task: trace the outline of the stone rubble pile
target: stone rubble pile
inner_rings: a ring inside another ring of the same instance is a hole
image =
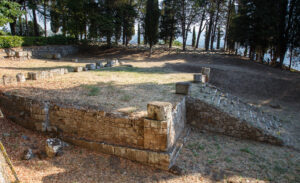
[[[249,125],[258,129],[260,129],[271,135],[275,137],[283,140],[285,144],[290,145],[292,141],[288,138],[288,134],[286,134],[286,130],[282,128],[281,120],[277,116],[264,112],[258,108],[250,105],[244,102],[239,98],[223,92],[214,86],[211,85],[207,83],[205,84],[194,84],[193,94],[191,96],[200,100],[237,119],[241,122],[245,122]]]

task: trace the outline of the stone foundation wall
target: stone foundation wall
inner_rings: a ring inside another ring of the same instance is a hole
[[[230,115],[227,113],[212,105],[207,103],[202,100],[191,97],[187,97],[187,122],[193,126],[202,130],[217,133],[240,138],[253,140],[258,141],[265,142],[277,145],[283,145],[284,141],[279,137],[275,136],[264,129],[256,126],[253,124],[249,123],[249,121],[245,121]]]
[[[77,53],[79,50],[77,46],[73,45],[53,45],[49,46],[36,46],[28,47],[14,48],[4,49],[0,49],[0,56],[7,56],[7,54],[4,54],[10,52],[10,53],[14,52],[18,52],[22,51],[29,52],[31,53],[33,58],[46,58],[50,55],[56,54],[58,53],[62,56],[64,56]]]
[[[115,155],[164,169],[168,169],[174,160],[179,149],[176,145],[177,140],[184,130],[186,120],[185,103],[185,99],[173,108],[171,103],[167,103],[172,106],[169,111],[165,111],[164,116],[168,116],[167,120],[148,119],[139,117],[135,118],[91,109],[84,109],[52,103],[47,101],[38,101],[19,96],[13,95],[6,93],[0,93],[0,105],[1,109],[7,118],[26,128],[46,133],[54,133],[64,140],[69,142],[102,152]]]

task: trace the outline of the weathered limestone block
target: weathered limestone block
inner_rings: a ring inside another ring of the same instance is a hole
[[[207,77],[208,82],[210,78],[210,74],[211,70],[210,68],[203,67],[201,73],[203,74],[201,75],[206,75]]]
[[[207,75],[202,75],[201,80],[201,81],[203,84],[208,82],[208,79]]]
[[[177,83],[176,84],[176,94],[179,94],[186,95],[190,94],[191,86],[192,85],[188,82],[179,82]]]
[[[74,72],[82,72],[83,70],[83,68],[81,67],[75,67],[74,70]]]
[[[14,50],[10,49],[6,49],[5,51],[8,57],[15,57],[16,53]]]
[[[163,102],[155,101],[147,104],[148,119],[149,118],[150,119],[161,121],[165,121],[170,119],[171,117],[172,108],[172,104],[168,102]]]
[[[96,61],[96,67],[100,67],[100,68],[104,67],[102,61],[98,61],[97,63]]]
[[[54,138],[49,138],[51,139],[47,139],[45,149],[46,153],[48,157],[52,158],[56,156],[60,153],[62,152],[63,147],[63,143],[60,139]]]
[[[19,73],[16,75],[17,81],[18,82],[25,82],[26,80],[25,75],[21,73]]]
[[[60,60],[62,57],[60,53],[57,53],[53,54],[53,59]]]
[[[15,55],[17,58],[26,57],[27,57],[27,52],[25,51],[17,51],[16,53],[15,51]]]
[[[168,138],[167,121],[161,121],[145,119],[144,122],[144,146],[147,150],[148,149],[159,151],[167,151],[168,149]]]
[[[64,68],[64,74],[68,74],[69,72],[70,71],[66,68]]]
[[[11,84],[16,83],[16,78],[14,77],[9,76],[5,75],[3,75],[2,80],[3,78],[3,83],[4,85],[8,85]]]
[[[105,64],[105,67],[110,67],[119,66],[120,64],[118,59],[113,59],[111,60],[107,60],[107,64]]]
[[[95,70],[96,69],[96,65],[94,64],[88,64],[85,66],[89,69],[87,70]]]
[[[27,51],[27,58],[30,59],[32,58],[32,51]]]
[[[194,74],[194,81],[195,83],[199,83],[202,82],[202,74]]]

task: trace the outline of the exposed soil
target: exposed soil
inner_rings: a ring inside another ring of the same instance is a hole
[[[300,179],[300,153],[290,149],[254,142],[240,140],[228,137],[209,134],[204,134],[197,131],[192,131],[175,164],[181,169],[181,175],[175,175],[171,173],[135,163],[131,161],[108,155],[89,151],[79,147],[70,146],[64,149],[63,155],[52,159],[46,158],[38,154],[43,154],[45,144],[47,136],[42,135],[25,129],[7,120],[0,119],[0,139],[3,143],[14,165],[16,171],[20,180],[25,183],[51,183],[55,182],[60,183],[111,182],[168,182],[172,183],[181,182],[207,182],[211,183],[220,182],[245,183],[269,182],[286,183],[298,182]],[[36,156],[30,160],[22,160],[23,153],[27,148],[32,148]]]

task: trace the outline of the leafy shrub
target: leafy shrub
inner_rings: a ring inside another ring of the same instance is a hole
[[[182,43],[177,40],[173,41],[173,46],[182,46]]]
[[[24,46],[35,46],[54,45],[62,45],[77,44],[77,42],[76,38],[72,37],[66,37],[62,35],[53,35],[55,36],[45,37],[30,37],[10,36],[0,36],[0,48],[10,48]]]
[[[7,48],[18,47],[22,46],[23,41],[21,37],[17,36],[0,36],[0,48]]]

